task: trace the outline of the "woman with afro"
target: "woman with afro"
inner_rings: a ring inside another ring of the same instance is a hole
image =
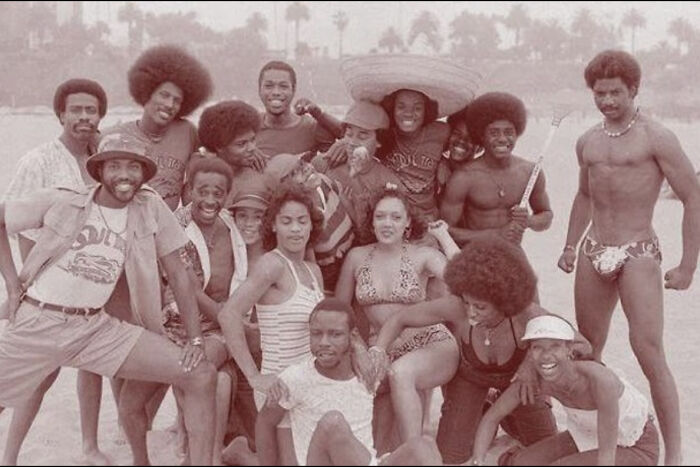
[[[521,342],[527,321],[546,312],[537,305],[532,305],[537,279],[522,250],[508,241],[495,236],[481,234],[473,238],[462,250],[451,258],[444,271],[444,279],[451,293],[443,297],[410,306],[391,316],[382,327],[375,346],[385,350],[405,328],[444,323],[458,340],[460,355],[457,371],[452,380],[443,387],[444,401],[438,429],[437,442],[445,464],[460,464],[470,458],[475,435],[489,391],[493,389],[501,391],[507,388],[514,376],[527,368],[519,369],[526,360],[527,348]],[[508,432],[522,443],[528,445],[556,433],[556,424],[549,406],[540,401],[534,404],[522,405],[506,420]],[[587,354],[591,347],[582,337],[577,336],[577,349]],[[382,351],[371,353],[379,370],[387,364],[381,361]]]
[[[185,172],[191,156],[199,146],[196,129],[193,124],[184,119],[205,101],[212,93],[212,83],[209,73],[200,62],[180,47],[169,45],[163,45],[149,48],[137,59],[128,72],[129,90],[134,100],[143,107],[143,114],[139,120],[128,122],[105,131],[105,134],[116,133],[127,133],[145,142],[148,148],[147,156],[154,160],[159,168],[157,174],[149,183],[161,196],[173,211],[179,205],[183,189]]]
[[[533,169],[533,163],[513,154],[516,142],[525,129],[527,117],[523,102],[511,94],[499,92],[489,92],[475,99],[467,108],[465,118],[471,141],[485,150],[482,156],[464,165],[463,170],[455,171],[447,183],[441,205],[441,215],[451,226],[450,233],[458,244],[462,245],[478,232],[487,232],[501,236],[516,244],[520,244],[525,230],[543,231],[549,228],[553,216],[545,186],[544,173],[540,172],[528,201],[532,213],[525,207],[518,207]]]

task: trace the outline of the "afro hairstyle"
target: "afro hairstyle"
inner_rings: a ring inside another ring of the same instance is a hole
[[[257,132],[261,124],[260,116],[257,110],[245,102],[237,100],[227,100],[206,108],[202,113],[199,120],[198,133],[201,144],[205,146],[208,151],[215,152],[225,147],[238,136],[250,130]]]
[[[484,135],[487,126],[495,121],[504,120],[511,122],[514,126],[518,137],[522,134],[525,128],[527,120],[527,113],[523,102],[518,98],[512,94],[500,92],[490,92],[482,95],[477,98],[467,107],[466,114],[466,122],[469,129],[470,135],[475,144],[484,147]]]
[[[620,50],[606,50],[595,56],[587,66],[584,72],[584,77],[588,87],[592,89],[598,79],[610,79],[618,77],[622,80],[629,89],[633,87],[638,90],[641,79],[641,70],[639,65],[635,58],[627,52]]]
[[[451,293],[459,297],[466,295],[491,303],[494,307],[506,316],[514,316],[525,310],[533,302],[536,292],[537,278],[522,249],[518,246],[500,237],[482,233],[474,237],[464,246],[462,250],[449,261],[444,272],[445,281]]]
[[[187,174],[188,184],[190,188],[193,188],[195,179],[198,173],[216,173],[224,176],[226,180],[227,192],[230,192],[233,181],[233,172],[231,168],[224,160],[217,157],[198,157],[189,164]]]
[[[162,83],[171,82],[181,89],[183,93],[183,100],[177,117],[182,117],[188,115],[200,105],[211,95],[213,86],[209,73],[200,62],[180,47],[172,45],[161,45],[149,49],[142,53],[129,70],[128,75],[129,91],[136,102],[143,106],[148,102],[154,92]]]
[[[101,119],[106,114],[107,108],[107,98],[104,90],[99,83],[92,80],[77,78],[68,80],[59,85],[54,94],[53,107],[56,115],[60,120],[60,114],[65,111],[66,100],[69,95],[79,93],[84,93],[92,95],[98,100],[98,112]]]

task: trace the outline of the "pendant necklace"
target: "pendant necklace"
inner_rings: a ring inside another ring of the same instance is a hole
[[[144,129],[142,125],[140,120],[137,120],[136,123],[137,128],[141,131],[141,133],[147,137],[151,142],[156,144],[160,142],[164,138],[165,134],[165,132],[158,134],[149,132]]]
[[[615,138],[619,137],[627,133],[633,127],[636,122],[638,118],[640,110],[638,106],[635,113],[630,121],[625,128],[618,132],[613,132],[609,131],[606,127],[606,123],[605,118],[601,124],[601,127],[603,131],[608,137]]]
[[[486,336],[484,340],[484,345],[486,346],[490,346],[491,344],[491,338],[496,329],[506,320],[506,317],[503,317],[495,326],[491,327],[485,327],[486,332]]]
[[[499,183],[496,180],[491,173],[490,169],[487,169],[487,173],[494,184],[497,186],[498,190],[497,195],[498,193],[499,198],[503,198],[505,195],[505,190],[503,186]]]

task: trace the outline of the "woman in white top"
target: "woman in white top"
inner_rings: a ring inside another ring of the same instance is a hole
[[[246,280],[230,297],[219,314],[218,319],[231,354],[255,392],[256,405],[261,408],[268,389],[277,378],[277,374],[289,366],[311,357],[309,345],[309,316],[316,304],[323,299],[323,280],[318,265],[303,260],[308,245],[312,244],[322,229],[323,214],[315,208],[310,193],[298,184],[285,183],[279,186],[273,196],[263,221],[263,244],[269,251],[262,256],[251,269]],[[246,342],[244,324],[247,313],[255,304],[261,337],[262,361],[260,371],[256,365]],[[293,462],[295,458],[289,425],[287,420],[280,424],[278,435],[282,463]],[[283,454],[292,455],[286,460]]]
[[[543,315],[529,320],[522,340],[530,342],[530,352],[537,374],[542,396],[552,396],[562,404],[567,416],[567,430],[522,449],[508,452],[499,461],[499,465],[656,465],[659,457],[659,444],[658,433],[648,413],[648,401],[639,391],[602,364],[595,361],[576,361],[571,359],[571,348],[574,338],[574,328],[565,320],[555,315]],[[468,464],[481,466],[500,421],[521,403],[517,384],[509,387],[482,418],[476,436],[473,455]]]

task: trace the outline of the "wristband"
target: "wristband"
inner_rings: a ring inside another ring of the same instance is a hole
[[[200,336],[198,336],[191,339],[190,340],[190,344],[191,346],[202,347],[204,343],[203,340],[204,339]]]
[[[575,246],[567,244],[564,248],[563,250],[566,251],[574,251],[574,253],[576,249]]]
[[[373,350],[380,353],[385,354],[386,354],[386,350],[383,348],[379,346],[373,345],[375,346],[371,346],[368,350],[368,352]]]

